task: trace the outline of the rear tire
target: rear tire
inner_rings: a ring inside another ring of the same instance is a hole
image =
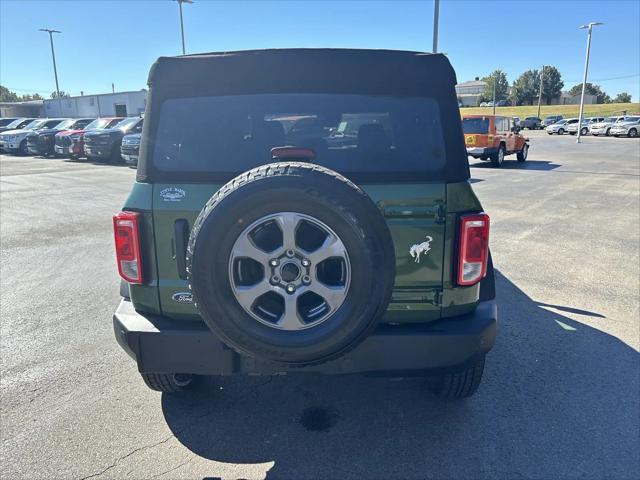
[[[499,147],[498,152],[491,156],[491,160],[492,166],[497,167],[501,167],[504,161],[505,151],[504,145],[501,144]]]
[[[559,135],[563,135],[565,132],[566,131],[562,128],[560,128],[557,133]]]
[[[146,373],[142,373],[141,375],[146,385],[152,390],[167,393],[176,393],[184,391],[190,388],[194,385],[196,377],[188,374],[168,374]]]
[[[607,128],[605,134],[606,136],[610,136],[610,128]]]
[[[631,138],[635,138],[636,137],[638,133],[637,134],[637,129],[633,128],[631,128],[628,133],[627,136]]]
[[[28,155],[27,145],[27,141],[26,139],[21,142],[17,153],[20,155]]]
[[[587,135],[589,131],[588,128],[584,127],[580,130],[580,132],[581,136],[585,136]]]
[[[522,162],[526,161],[528,154],[529,145],[525,143],[521,151],[517,152],[517,160],[518,162]]]
[[[473,395],[477,390],[481,382],[485,363],[485,355],[475,360],[463,369],[458,371],[450,372],[430,377],[427,381],[429,391],[439,398],[448,399],[458,399],[467,398]]]

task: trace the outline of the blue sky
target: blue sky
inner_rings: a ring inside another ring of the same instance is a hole
[[[551,63],[560,69],[567,88],[581,81],[587,35],[578,26],[589,21],[605,22],[604,26],[594,28],[589,80],[599,84],[612,96],[627,90],[637,102],[640,96],[640,3],[636,0],[560,1],[481,1],[441,0],[439,50],[447,53],[460,82],[484,75],[496,68],[504,69],[511,83],[524,70]],[[48,38],[39,28],[56,28],[64,33],[55,37],[60,88],[74,95],[109,92],[113,81],[117,91],[144,89],[149,67],[158,56],[180,54],[180,39],[177,3],[171,0],[59,1],[0,0],[0,83],[20,93],[37,92],[46,96],[55,89]],[[183,6],[187,53],[273,47],[344,47],[401,49],[431,51],[433,1],[365,1],[337,2],[292,1],[288,2],[195,0],[194,4]]]

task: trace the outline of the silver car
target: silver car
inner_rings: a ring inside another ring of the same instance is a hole
[[[589,125],[589,131],[592,135],[596,136],[603,135],[609,136],[611,127],[618,122],[622,122],[628,117],[624,116],[613,116],[605,118],[603,122],[597,122],[593,124]]]
[[[617,137],[622,136],[633,137],[637,137],[640,130],[640,116],[629,116],[623,121],[617,123],[611,127],[610,131],[610,135]]]
[[[569,119],[562,119],[557,122],[546,127],[546,132],[550,135],[555,134],[562,135],[568,131],[569,126],[576,124],[577,126],[578,118],[571,118]]]
[[[604,117],[590,117],[586,118],[583,118],[582,125],[580,132],[583,136],[589,134],[589,126],[596,123],[604,121]],[[578,121],[568,127],[567,132],[573,135],[577,134],[578,130]]]

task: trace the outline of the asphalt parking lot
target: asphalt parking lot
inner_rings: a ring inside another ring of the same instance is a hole
[[[193,392],[175,398],[150,391],[138,376],[135,365],[115,343],[110,319],[119,297],[110,220],[125,199],[136,172],[126,167],[27,157],[1,156],[1,295],[1,478],[195,478],[202,479],[263,478],[275,479],[426,478],[637,478],[640,467],[640,328],[639,324],[640,140],[587,137],[577,146],[574,137],[549,137],[541,132],[524,132],[532,137],[528,162],[519,164],[510,156],[501,170],[473,161],[473,186],[492,220],[491,243],[496,269],[500,321],[497,345],[488,358],[486,377],[476,396],[466,402],[446,403],[429,396],[421,379],[379,379],[359,377],[262,377],[210,379]]]

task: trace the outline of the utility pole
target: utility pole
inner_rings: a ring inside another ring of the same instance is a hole
[[[537,113],[537,117],[540,118],[541,101],[543,90],[543,86],[544,70],[545,66],[543,65],[542,67],[540,81],[539,95]]]
[[[439,13],[439,0],[434,0],[434,17],[433,24],[434,22],[433,29],[433,42],[432,53],[437,53],[438,41],[438,35]]]
[[[585,63],[582,87],[581,96],[578,125],[577,138],[576,143],[580,143],[583,116],[584,102],[585,91],[587,78],[589,61],[590,51],[591,38],[592,30],[593,26],[602,25],[604,24],[600,22],[590,22],[589,24],[583,25],[578,28],[583,29],[588,29],[587,40],[587,45]]]
[[[184,35],[183,18],[182,5],[183,3],[187,3],[192,4],[194,0],[176,0],[179,6],[179,14],[180,22],[181,34],[182,54],[184,55],[186,54],[185,45]]]
[[[112,93],[115,93],[115,87],[113,81],[112,84]]]
[[[39,31],[47,32],[49,34],[50,40],[51,51],[53,63],[54,73],[56,88],[56,93],[58,100],[60,97],[60,93],[58,81],[56,62],[54,49],[53,38],[53,33],[63,33],[60,31],[49,29],[39,29]]]
[[[497,75],[495,73],[493,76],[493,115],[497,114],[496,113],[496,79]]]

